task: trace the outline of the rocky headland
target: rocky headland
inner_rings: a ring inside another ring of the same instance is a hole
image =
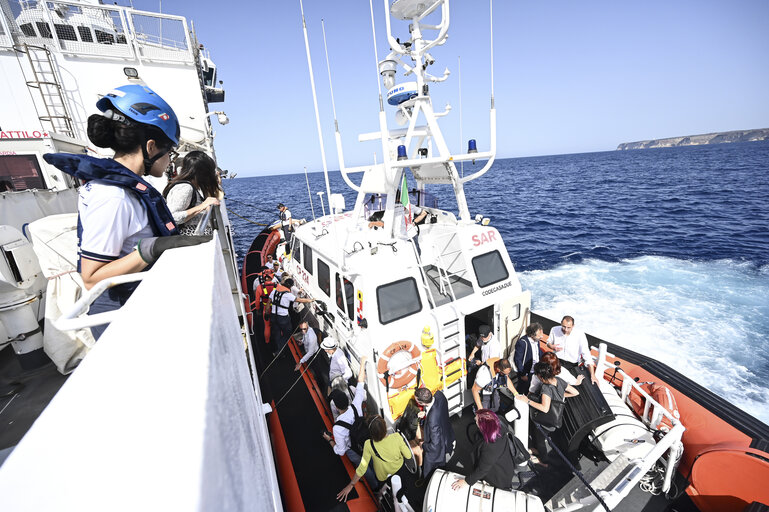
[[[617,150],[643,149],[697,145],[713,144],[737,142],[745,142],[769,140],[769,128],[764,129],[740,130],[667,138],[622,143],[618,145]]]

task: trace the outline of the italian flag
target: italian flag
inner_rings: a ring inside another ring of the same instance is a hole
[[[411,212],[409,196],[408,191],[408,186],[406,177],[406,173],[404,171],[402,182],[400,196],[400,201],[404,208],[404,214],[405,224],[407,228],[411,222]]]

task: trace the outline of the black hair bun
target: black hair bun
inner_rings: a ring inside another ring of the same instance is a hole
[[[112,124],[112,120],[106,118],[99,114],[94,114],[88,117],[87,133],[89,140],[98,147],[105,148],[112,148],[115,143],[115,138],[114,129]]]

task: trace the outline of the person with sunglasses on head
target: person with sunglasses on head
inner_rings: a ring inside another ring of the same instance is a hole
[[[86,183],[79,190],[78,213],[78,239],[79,251],[78,270],[86,289],[90,289],[103,279],[143,271],[153,264],[164,251],[171,248],[194,245],[207,241],[210,237],[179,237],[177,227],[160,193],[143,176],[161,177],[170,163],[170,153],[179,142],[180,125],[173,109],[148,86],[133,84],[119,87],[109,92],[95,104],[100,113],[88,117],[87,133],[91,142],[98,147],[111,149],[114,153],[113,158],[98,158],[82,154],[57,153],[43,155],[46,162]],[[93,302],[89,312],[93,314],[117,309],[126,302],[138,283],[129,283],[110,288]],[[91,327],[94,336],[97,340],[107,327],[103,325]]]
[[[202,151],[193,151],[184,156],[181,172],[164,188],[163,195],[182,235],[194,235],[197,226],[209,206],[220,204],[218,197],[221,191],[217,177],[215,160]],[[211,228],[206,226],[204,234],[211,234]]]

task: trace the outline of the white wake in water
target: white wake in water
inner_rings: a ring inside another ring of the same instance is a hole
[[[567,314],[575,317],[576,325],[590,334],[654,358],[677,370],[769,425],[769,281],[769,267],[757,269],[749,264],[730,261],[698,262],[648,256],[615,263],[592,261],[563,265],[551,270],[520,273],[523,288],[532,290],[533,311],[556,320]]]

